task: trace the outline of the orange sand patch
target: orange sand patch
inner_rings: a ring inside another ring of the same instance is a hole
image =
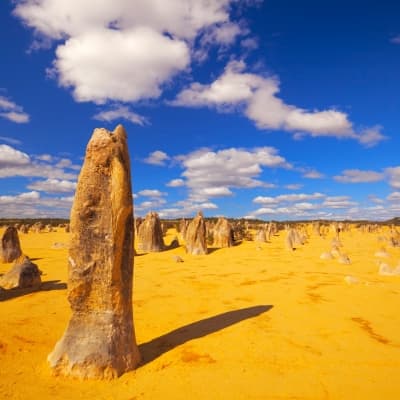
[[[331,237],[322,238],[311,236],[307,244],[292,252],[285,249],[283,232],[264,245],[248,241],[229,249],[218,249],[206,256],[188,256],[182,248],[155,254],[141,254],[135,258],[134,315],[137,338],[144,361],[141,367],[113,381],[83,381],[53,377],[46,361],[47,356],[63,333],[70,316],[66,293],[67,271],[67,248],[51,248],[55,242],[68,244],[68,234],[61,232],[20,234],[22,247],[43,272],[43,286],[41,291],[10,291],[0,294],[0,399],[105,399],[124,400],[147,399],[400,399],[400,382],[397,377],[400,366],[400,277],[379,275],[374,253],[383,245],[377,238],[383,234],[362,234],[354,229],[342,236],[343,252],[349,255],[352,264],[343,266],[336,260],[320,260],[320,254],[330,249]],[[400,249],[387,247],[390,257],[384,261],[394,267],[400,260]],[[343,279],[349,275],[358,279],[358,283],[350,284]],[[0,263],[0,275],[12,266]],[[183,264],[173,261],[174,254],[183,258]],[[165,242],[171,241],[175,232],[170,231]]]

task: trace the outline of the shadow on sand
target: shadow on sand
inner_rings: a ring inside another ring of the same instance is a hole
[[[58,280],[53,280],[51,281],[47,281],[43,282],[39,288],[22,288],[24,289],[17,288],[5,290],[0,290],[0,301],[4,301],[19,297],[35,292],[46,291],[59,290],[63,290],[67,288],[67,284]]]
[[[145,365],[156,359],[165,353],[191,340],[200,338],[228,327],[246,319],[252,318],[270,310],[274,306],[270,305],[260,305],[227,312],[189,324],[174,330],[143,344],[139,345],[140,352],[143,359],[141,366]]]

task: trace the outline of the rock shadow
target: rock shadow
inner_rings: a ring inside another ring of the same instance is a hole
[[[219,331],[246,319],[256,317],[265,312],[269,311],[274,306],[270,305],[260,305],[251,307],[230,311],[201,320],[192,323],[176,329],[150,341],[139,345],[140,352],[143,359],[141,366],[148,364],[165,353],[191,340],[200,338],[213,333]]]
[[[35,292],[46,291],[59,290],[63,290],[67,289],[67,284],[58,280],[48,281],[42,282],[41,286],[37,288],[22,288],[4,289],[0,290],[0,302],[23,296]]]

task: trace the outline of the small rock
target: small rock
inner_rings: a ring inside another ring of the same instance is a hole
[[[327,260],[332,260],[334,258],[331,252],[324,252],[320,255],[320,259]]]
[[[178,262],[176,263],[180,262],[184,262],[184,261],[180,256],[176,255],[172,256],[173,261]]]
[[[21,256],[15,263],[11,269],[5,274],[0,278],[0,284],[4,289],[21,288],[39,288],[41,284],[41,272],[36,264],[32,263],[29,258],[25,256]]]
[[[356,277],[348,275],[344,279],[346,283],[350,285],[351,284],[355,284],[359,283],[359,279]]]

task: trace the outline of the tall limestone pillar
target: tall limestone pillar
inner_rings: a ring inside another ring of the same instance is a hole
[[[102,129],[95,129],[87,147],[85,159],[79,178],[70,220],[71,239],[69,253],[68,299],[72,310],[72,316],[64,334],[47,359],[56,374],[86,378],[111,379],[135,368],[140,363],[140,355],[136,342],[133,320],[132,297],[133,275],[133,210],[129,156],[124,128],[120,125],[112,132]]]

